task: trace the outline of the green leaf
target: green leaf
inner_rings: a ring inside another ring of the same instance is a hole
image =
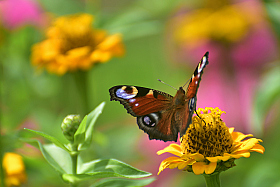
[[[157,34],[161,31],[164,25],[163,23],[157,20],[151,20],[151,16],[149,11],[146,11],[138,7],[133,8],[129,9],[131,10],[123,11],[121,14],[114,17],[108,21],[104,28],[112,33],[122,33],[124,38],[124,40],[129,40],[141,37],[146,36]],[[141,29],[144,28],[146,29]]]
[[[87,120],[87,114],[83,119],[74,135],[74,145],[77,145],[83,143],[85,140],[85,135]]]
[[[86,127],[85,136],[85,141],[82,143],[80,145],[78,149],[79,151],[87,149],[90,145],[92,141],[93,132],[93,128],[96,121],[98,117],[102,112],[103,109],[105,105],[105,102],[102,102],[99,106],[94,109],[91,113],[87,115]]]
[[[279,101],[280,95],[280,89],[279,85],[280,79],[280,67],[276,68],[276,67],[269,71],[266,75],[266,76],[262,79],[260,87],[258,91],[257,92],[256,97],[254,102],[253,113],[253,119],[254,129],[256,134],[261,134],[263,131],[263,127],[265,120],[266,117],[270,109],[275,102],[276,104],[278,99]]]
[[[126,187],[128,186],[132,187],[145,186],[153,182],[156,179],[153,177],[150,178],[138,180],[127,179],[121,178],[114,178],[104,179],[98,182],[91,186],[92,187],[109,187],[107,186],[114,187]]]
[[[280,14],[280,5],[279,1],[265,0],[264,3],[265,7],[267,11],[268,17],[270,18],[271,22],[274,27],[275,30],[278,35],[279,38],[280,36],[280,22],[279,18]]]
[[[69,153],[53,144],[41,144],[40,141],[33,139],[21,139],[21,140],[30,144],[33,146],[39,148],[42,153],[44,157],[50,165],[56,169],[56,170],[62,174],[67,173],[71,173],[72,170],[71,169],[72,165],[71,158],[69,154]]]
[[[131,166],[123,162],[119,161],[115,159],[99,159],[89,162],[80,164],[78,168],[78,173],[85,173],[93,176],[95,175],[101,178],[108,177],[117,177],[132,178],[130,179],[137,178],[141,178],[150,176],[153,174],[138,169]]]
[[[59,141],[59,140],[54,137],[47,134],[43,132],[33,130],[25,128],[23,129],[33,133],[41,136],[47,139],[53,143],[57,146],[63,149],[69,153],[70,153],[70,150],[67,149],[64,144]]]

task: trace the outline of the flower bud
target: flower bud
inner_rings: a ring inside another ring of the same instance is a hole
[[[66,139],[70,141],[71,142],[75,141],[74,140],[74,135],[78,128],[81,122],[81,120],[80,115],[69,115],[65,117],[61,125],[61,128],[64,135]]]

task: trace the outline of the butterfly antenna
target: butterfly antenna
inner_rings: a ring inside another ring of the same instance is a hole
[[[195,110],[196,115],[206,124],[206,122],[198,115],[197,110]]]
[[[159,79],[158,80],[158,81],[165,84],[178,91],[176,88],[166,83]]]
[[[189,83],[191,79],[191,78],[187,81],[186,82],[182,87],[183,89],[187,84],[188,83]]]

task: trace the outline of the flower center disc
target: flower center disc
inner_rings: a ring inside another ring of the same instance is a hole
[[[199,109],[198,112],[199,116],[194,116],[192,124],[189,127],[185,135],[182,137],[181,142],[182,149],[184,153],[199,153],[206,157],[210,157],[221,156],[225,153],[229,153],[232,147],[233,141],[228,129],[225,124],[220,117],[223,112],[218,109],[211,109]],[[208,111],[209,110],[212,112],[208,113]],[[201,114],[199,113],[204,112]]]

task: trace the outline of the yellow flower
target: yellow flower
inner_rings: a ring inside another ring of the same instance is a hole
[[[92,29],[93,16],[86,14],[77,14],[75,15],[65,16],[57,18],[53,23],[51,27],[48,28],[47,33],[47,39],[33,46],[31,60],[33,65],[42,68],[46,68],[49,72],[61,75],[65,74],[66,72],[80,70],[88,70],[96,63],[103,63],[108,61],[114,56],[122,56],[124,53],[124,48],[120,34],[108,35],[105,30]]]
[[[234,166],[234,160],[243,157],[250,158],[250,152],[254,151],[260,153],[264,153],[264,147],[259,144],[262,140],[254,138],[249,138],[253,135],[245,135],[240,132],[234,132],[234,128],[228,128],[220,117],[222,113],[226,113],[218,108],[214,108],[206,107],[205,109],[199,108],[198,111],[199,117],[194,115],[192,124],[189,127],[185,135],[181,139],[181,144],[171,144],[164,149],[157,152],[160,155],[167,152],[174,154],[177,157],[170,157],[162,161],[161,165],[160,165],[158,174],[165,169],[168,168],[172,169],[177,168],[181,170],[186,170],[195,173],[196,175],[203,174],[210,174],[217,172],[224,171]]]
[[[7,186],[18,186],[23,183],[26,182],[27,179],[25,171],[25,167],[21,156],[15,153],[8,152],[4,154],[3,161],[3,168],[5,172],[5,182]]]
[[[194,10],[186,14],[174,19],[179,19],[179,22],[177,26],[175,26],[174,35],[175,39],[179,42],[186,43],[191,46],[196,45],[196,46],[209,40],[223,41],[228,42],[233,42],[241,40],[249,31],[250,27],[259,20],[252,17],[252,13],[247,11],[244,7],[250,6],[250,4],[244,3],[238,3],[233,5],[223,5],[215,8],[211,7]]]

